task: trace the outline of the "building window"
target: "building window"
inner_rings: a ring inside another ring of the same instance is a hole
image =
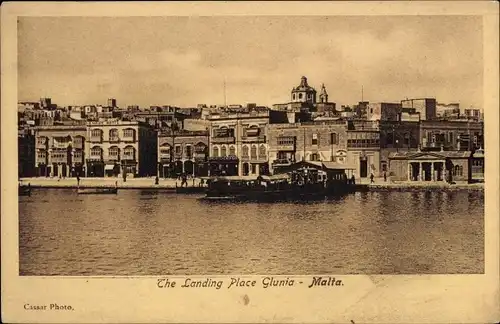
[[[45,145],[46,143],[46,137],[38,137],[37,140],[37,145]]]
[[[296,98],[295,94],[292,94],[292,100],[295,100]]]
[[[410,144],[410,135],[409,133],[405,133],[404,136],[404,144],[405,146],[409,146]]]
[[[251,148],[251,159],[256,159],[257,157],[257,148],[254,144]]]
[[[73,141],[74,145],[77,146],[81,146],[83,143],[83,137],[81,136],[76,136]]]
[[[294,137],[289,136],[287,137],[278,137],[277,140],[277,144],[280,145],[287,145],[289,146],[294,145],[295,141]]]
[[[126,146],[124,150],[124,158],[127,159],[134,160],[135,158],[135,148],[131,146]]]
[[[191,145],[186,145],[185,150],[186,157],[187,159],[191,159],[192,157],[192,149]]]
[[[312,153],[310,156],[310,161],[319,161],[319,157],[317,153]]]
[[[116,129],[111,129],[109,132],[109,140],[112,141],[119,141],[119,137],[118,130]]]
[[[195,145],[195,152],[198,153],[205,153],[206,151],[206,145],[203,143],[199,142],[199,143]]]
[[[109,148],[109,152],[108,153],[111,158],[118,158],[119,156],[119,148],[115,146]]]
[[[75,151],[73,156],[74,156],[75,159],[81,159],[83,154],[82,155],[82,151]]]
[[[312,145],[318,145],[318,134],[313,134],[312,137]]]
[[[248,145],[247,147],[246,145],[242,147],[242,157],[244,158],[248,158],[249,156],[249,150]]]
[[[133,129],[124,129],[123,132],[123,136],[126,138],[130,138],[134,139],[135,135],[135,130]]]
[[[222,146],[221,149],[221,157],[226,157],[227,155],[227,150],[226,146]]]
[[[91,148],[91,153],[90,151],[91,156],[96,157],[101,157],[102,153],[102,149],[99,147],[95,147]]]
[[[102,130],[98,129],[92,129],[91,132],[91,137],[101,137],[102,133]]]
[[[219,151],[218,147],[213,147],[213,156],[215,157],[219,157]]]
[[[266,147],[263,145],[262,144],[259,148],[259,156],[261,159],[266,158]]]
[[[302,99],[303,96],[302,93],[299,93],[299,99]]]
[[[453,132],[449,132],[448,135],[448,142],[451,144],[453,144],[453,140],[454,140],[453,136]]]
[[[230,146],[229,151],[229,155],[232,156],[236,156],[235,148],[234,146]]]
[[[40,160],[45,160],[46,158],[46,152],[42,151],[38,151],[40,152],[37,152],[37,159]]]
[[[181,146],[179,145],[175,145],[175,153],[176,155],[180,155],[181,153]]]
[[[336,133],[332,133],[331,136],[331,144],[334,145],[338,144],[338,138]]]
[[[463,167],[458,165],[455,165],[453,172],[453,175],[456,176],[462,176],[463,174]]]

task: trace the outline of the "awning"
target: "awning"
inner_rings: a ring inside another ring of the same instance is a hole
[[[110,170],[114,170],[114,167],[116,167],[112,164],[106,164],[104,169],[105,171]]]

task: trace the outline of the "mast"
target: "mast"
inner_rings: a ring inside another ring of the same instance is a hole
[[[223,89],[224,93],[224,107],[228,106],[227,105],[226,94],[226,78],[224,77]]]

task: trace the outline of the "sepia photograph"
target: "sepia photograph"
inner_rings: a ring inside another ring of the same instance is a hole
[[[15,228],[9,239],[13,259],[9,265],[18,280],[33,280],[50,291],[49,282],[73,280],[99,290],[97,281],[148,278],[150,289],[169,288],[185,298],[200,291],[200,301],[207,292],[240,290],[238,301],[245,306],[255,303],[252,290],[277,289],[283,294],[315,289],[336,289],[336,297],[356,303],[365,293],[354,293],[354,282],[366,280],[375,286],[386,278],[454,278],[458,275],[475,275],[486,278],[489,241],[498,254],[498,232],[489,238],[488,215],[498,218],[498,175],[486,172],[498,166],[498,135],[487,119],[498,115],[498,76],[484,69],[492,59],[498,68],[498,59],[487,46],[486,12],[498,20],[498,5],[473,14],[356,13],[276,14],[219,12],[205,15],[191,2],[193,12],[160,14],[81,14],[15,14],[12,56],[15,61],[9,103],[2,102],[2,131],[7,122],[12,131],[2,133],[2,179],[8,173],[10,189],[17,182],[17,194],[8,195],[13,214],[2,209],[2,226],[7,216]],[[18,298],[14,306],[31,318],[46,314],[73,321],[77,303],[39,298],[35,300]],[[293,315],[276,318],[268,311],[259,317],[226,317],[227,321],[294,322],[305,320]],[[185,317],[158,317],[168,321],[186,320],[217,321],[217,317]],[[404,320],[408,317],[381,317],[364,315],[360,321]],[[322,315],[307,318],[321,323],[338,318]],[[493,190],[493,204],[487,209],[488,190]],[[354,316],[337,321],[355,323]],[[498,295],[498,279],[491,288]],[[499,315],[491,308],[488,319]],[[498,273],[498,255],[492,268]]]

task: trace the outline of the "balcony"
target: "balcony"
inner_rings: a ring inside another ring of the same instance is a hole
[[[264,135],[260,135],[258,136],[242,136],[241,139],[242,142],[252,142],[265,143],[266,141],[266,136]]]
[[[83,149],[83,142],[74,142],[73,144],[73,148],[78,149]]]
[[[242,155],[241,160],[247,162],[259,163],[263,163],[267,162],[268,159],[267,156],[243,156]]]
[[[46,141],[40,142],[37,141],[36,143],[36,147],[39,148],[45,148],[47,147],[47,143]]]
[[[295,144],[284,144],[280,145],[278,144],[275,148],[280,151],[295,151]]]
[[[123,142],[127,142],[130,143],[135,142],[135,137],[133,136],[129,136],[125,137],[125,135],[122,139]]]
[[[110,137],[109,142],[114,143],[120,142],[120,138],[118,137]]]
[[[171,158],[171,154],[169,153],[160,153],[160,159],[163,160],[170,160]]]
[[[90,142],[95,143],[101,143],[102,141],[102,137],[100,136],[91,136],[90,138]]]
[[[277,159],[273,161],[272,164],[273,167],[278,167],[289,166],[296,162],[291,159]]]
[[[215,144],[215,143],[220,144],[228,144],[235,143],[235,137],[212,137],[211,140],[211,142]]]
[[[133,155],[123,155],[122,158],[123,161],[135,161],[135,156]]]

